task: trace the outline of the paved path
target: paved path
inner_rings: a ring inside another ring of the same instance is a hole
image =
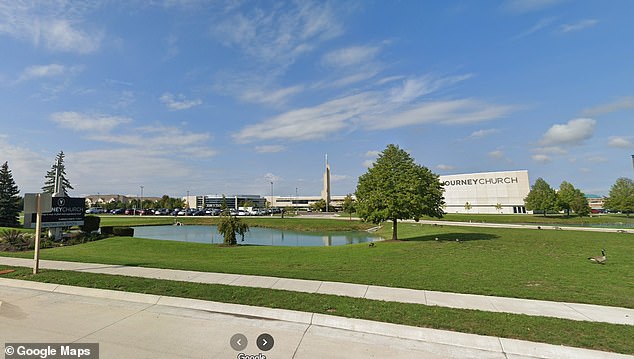
[[[509,339],[390,324],[318,314],[170,297],[85,288],[0,278],[0,340],[1,344],[18,342],[98,343],[100,358],[240,358],[239,353],[250,355],[264,354],[267,359],[340,358],[386,358],[403,359],[418,358],[441,359],[528,359],[532,358],[575,359],[633,359],[634,356]],[[274,344],[270,351],[262,352],[256,345],[258,335],[268,333],[274,338]],[[230,343],[233,334],[241,333],[249,340],[245,349],[233,350]]]
[[[584,304],[523,299],[408,289],[325,281],[304,280],[262,276],[203,272],[87,263],[42,260],[39,264],[41,268],[121,275],[137,277],[173,280],[190,282],[276,289],[301,292],[327,294],[369,299],[457,308],[561,318],[571,320],[601,322],[616,324],[634,325],[634,309]],[[33,260],[20,258],[0,257],[0,264],[15,266],[32,267]]]

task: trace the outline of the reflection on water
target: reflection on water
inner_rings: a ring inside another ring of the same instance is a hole
[[[245,236],[243,240],[238,236],[238,244],[282,246],[333,246],[358,243],[371,242],[381,239],[366,232],[312,232],[284,231],[276,229],[255,227],[251,227]],[[223,236],[217,232],[217,226],[188,225],[190,226],[145,226],[135,227],[134,235],[138,238],[143,238],[189,242],[218,244],[223,243]]]

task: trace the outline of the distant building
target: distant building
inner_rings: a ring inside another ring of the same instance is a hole
[[[597,195],[590,194],[586,195],[587,200],[592,212],[595,213],[599,213],[604,211],[605,209],[605,203],[606,197],[599,196]]]
[[[249,207],[264,208],[266,207],[266,199],[258,195],[207,195],[203,196],[195,196],[183,197],[189,208],[221,208],[225,203],[228,209],[238,209],[241,207],[246,207],[244,203],[252,203]]]
[[[519,170],[517,171],[509,171],[463,174],[440,176],[440,181],[443,185],[445,190],[444,194],[446,206],[442,209],[447,213],[485,213],[498,214],[527,213],[524,203],[524,199],[530,191],[530,184],[527,170]]]

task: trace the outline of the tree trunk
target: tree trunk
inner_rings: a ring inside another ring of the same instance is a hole
[[[392,236],[392,240],[397,240],[397,219],[393,219],[393,225]]]

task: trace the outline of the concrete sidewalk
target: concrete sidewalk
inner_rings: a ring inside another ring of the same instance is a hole
[[[386,287],[336,282],[305,280],[260,276],[189,271],[88,263],[41,260],[40,268],[119,275],[200,283],[276,289],[300,292],[326,294],[395,302],[409,303],[456,308],[560,318],[572,320],[634,325],[634,309],[583,304],[488,296]],[[0,257],[0,264],[24,267],[32,267],[33,259]]]
[[[268,359],[293,358],[404,358],[457,359],[471,358],[486,359],[528,359],[532,358],[575,359],[633,359],[634,356],[510,339],[383,323],[318,314],[179,298],[104,290],[0,278],[0,343],[48,342],[99,343],[99,356],[105,358],[237,358],[239,351],[232,349],[230,342],[234,334],[243,334],[248,341],[246,348],[239,350],[249,355],[262,353],[255,344],[259,335],[268,332],[274,339],[274,348],[263,353]]]

